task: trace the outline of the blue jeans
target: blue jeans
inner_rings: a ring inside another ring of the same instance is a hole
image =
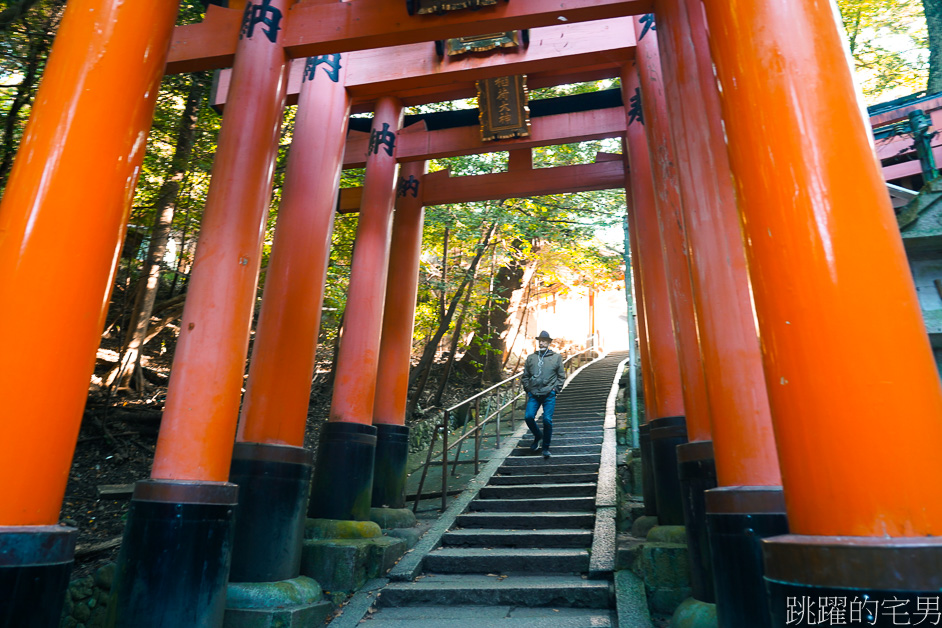
[[[552,433],[552,424],[553,414],[555,407],[557,393],[555,390],[544,396],[538,397],[531,394],[528,394],[525,410],[525,421],[536,439],[542,439],[542,446],[543,450],[549,450]],[[540,406],[543,406],[542,424],[543,422],[543,432],[538,428],[535,421],[535,417]]]

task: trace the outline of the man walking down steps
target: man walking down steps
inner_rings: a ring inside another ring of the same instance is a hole
[[[525,362],[522,378],[523,387],[527,394],[527,400],[525,408],[525,421],[535,439],[530,446],[531,451],[538,451],[542,440],[542,452],[544,458],[551,458],[550,446],[553,426],[552,422],[557,395],[562,389],[566,376],[561,355],[549,348],[553,338],[544,329],[537,337],[539,349],[528,356]],[[543,425],[542,433],[535,420],[536,415],[541,405],[543,409],[542,421]]]

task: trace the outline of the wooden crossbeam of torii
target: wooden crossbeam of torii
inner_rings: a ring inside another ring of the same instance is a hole
[[[621,156],[601,155],[596,163],[550,168],[522,169],[493,174],[453,177],[445,170],[425,175],[422,184],[422,199],[424,205],[438,205],[461,202],[468,202],[537,196],[618,188],[625,187],[625,166]],[[341,190],[338,209],[339,213],[354,213],[359,211],[363,188],[345,188]]]
[[[288,16],[283,42],[288,56],[294,58],[404,45],[462,36],[481,35],[495,32],[597,20],[648,13],[652,8],[652,0],[530,0],[502,3],[476,11],[458,11],[440,15],[409,16],[402,0],[351,0],[347,2],[320,0],[304,0],[293,6]],[[211,5],[203,22],[175,28],[166,71],[172,73],[231,67],[238,38],[241,15],[239,11]]]
[[[432,102],[440,102],[475,95],[474,80],[527,73],[530,88],[618,76],[621,67],[634,58],[635,42],[630,17],[621,17],[585,23],[569,24],[533,29],[529,47],[494,55],[439,58],[430,42],[351,52],[343,57],[347,69],[345,87],[357,103],[367,103],[384,94],[399,97],[407,106]],[[293,61],[288,84],[288,104],[296,103],[302,80],[305,61],[298,59]],[[214,106],[224,106],[231,74],[230,68],[220,71],[215,87]]]
[[[626,115],[623,107],[604,108],[532,118],[531,135],[527,137],[493,142],[482,142],[479,126],[467,126],[431,131],[427,131],[421,122],[405,128],[399,135],[397,142],[397,157],[400,162],[419,161],[482,153],[532,148],[623,136],[626,129]],[[344,168],[357,168],[365,165],[369,134],[364,132],[352,131],[348,135],[344,160]]]

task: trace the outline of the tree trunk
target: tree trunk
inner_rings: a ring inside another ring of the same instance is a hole
[[[512,301],[510,311],[518,313],[518,320],[515,332],[509,343],[505,343],[507,348],[503,361],[503,366],[505,369],[515,346],[525,322],[529,314],[529,306],[532,290],[532,277],[537,265],[537,264],[528,265],[522,280],[525,289],[521,291],[521,295],[526,297],[516,301],[516,306]]]
[[[475,326],[475,337],[459,364],[467,372],[481,372],[484,381],[500,381],[502,377],[503,356],[506,348],[505,338],[508,327],[508,313],[512,295],[522,287],[526,267],[514,260],[508,264],[500,268],[497,272],[491,297],[485,310],[478,315]]]
[[[923,0],[924,11],[926,18],[928,34],[928,42],[930,51],[929,62],[929,73],[927,85],[927,92],[932,93],[942,92],[942,0]]]
[[[183,111],[178,132],[175,152],[168,175],[158,193],[155,204],[156,214],[147,257],[137,291],[121,360],[104,381],[109,386],[116,380],[119,388],[128,386],[132,378],[136,373],[139,386],[143,384],[140,361],[140,351],[146,337],[159,286],[161,261],[165,256],[180,186],[185,176],[195,142],[199,109],[207,85],[205,75],[201,73],[194,75]]]
[[[0,31],[4,31],[14,22],[23,16],[35,5],[38,0],[20,0],[9,3],[6,9],[0,11]]]
[[[406,417],[411,416],[424,389],[438,345],[448,328],[465,290],[471,290],[478,265],[484,253],[497,226],[496,222],[490,225],[482,242],[478,245],[476,253],[462,281],[452,299],[444,318],[430,340],[426,344],[420,362],[411,373],[409,383],[417,382],[415,391],[414,391],[407,407]]]
[[[444,368],[432,405],[437,407],[440,403],[445,389],[453,366],[460,339],[461,331],[468,308],[472,291],[470,289],[466,291],[460,314],[456,323],[454,332],[450,343],[449,356]]]

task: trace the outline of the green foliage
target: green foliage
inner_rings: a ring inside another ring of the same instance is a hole
[[[505,305],[510,296],[494,294],[493,279],[500,268],[515,264],[520,267],[533,267],[532,281],[537,290],[564,294],[580,288],[604,289],[621,279],[621,252],[608,250],[596,237],[599,232],[620,223],[625,210],[624,190],[601,191],[477,203],[463,203],[426,208],[426,215],[414,341],[420,347],[439,325],[442,294],[448,300],[455,293],[484,230],[495,220],[497,225],[490,247],[481,263],[470,302],[469,318],[495,303]],[[619,140],[604,140],[533,149],[534,167],[553,167],[594,162],[597,152],[621,152]],[[430,163],[430,171],[449,168],[453,177],[506,171],[507,152],[439,159]],[[448,268],[443,282],[441,268],[445,229],[448,233]],[[458,351],[462,352],[473,328],[466,319]],[[477,334],[473,339],[482,355],[495,351]],[[453,332],[458,317],[450,324]]]
[[[916,93],[925,88],[928,71],[928,34],[921,0],[837,0],[847,37],[849,48],[855,64],[857,78],[868,104]]]
[[[20,4],[24,11],[12,14],[0,40],[0,192],[5,185],[17,148],[22,137],[49,53],[64,10],[65,0],[38,0],[31,5]]]
[[[617,79],[602,79],[604,80],[577,83],[530,90],[530,100],[534,100],[594,92],[613,88],[618,86],[621,82]]]

